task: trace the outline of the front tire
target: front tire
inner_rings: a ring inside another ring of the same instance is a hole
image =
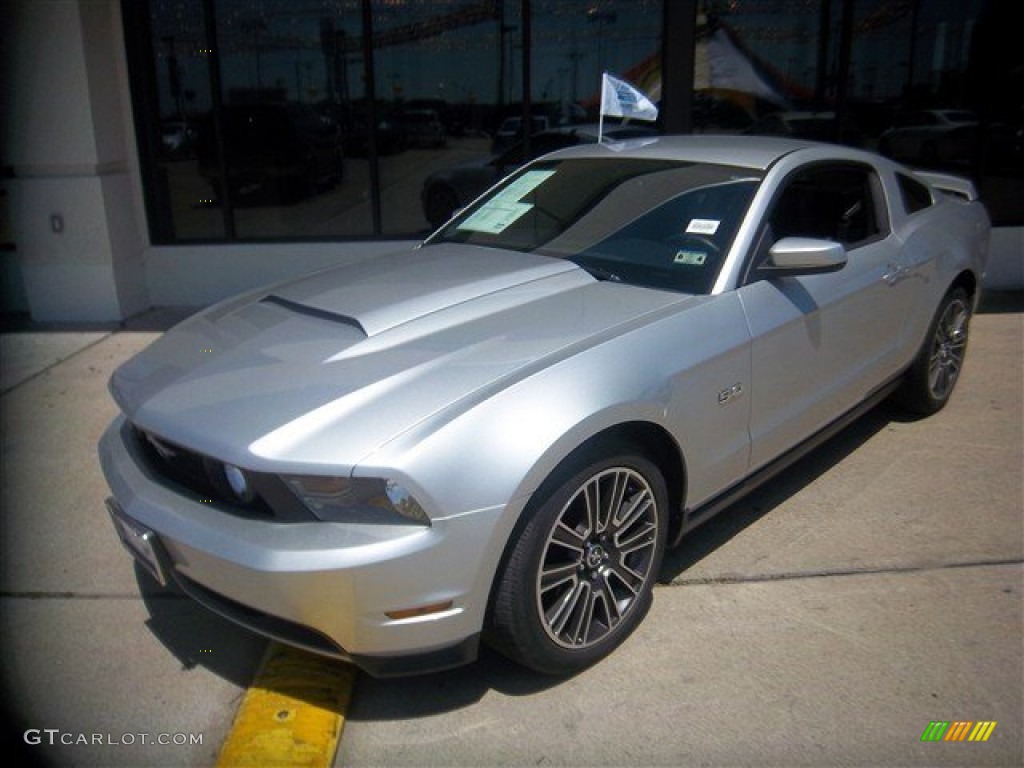
[[[624,447],[606,458],[575,460],[557,474],[538,493],[537,504],[524,528],[518,533],[499,578],[493,603],[491,641],[499,650],[522,665],[550,675],[574,674],[605,657],[628,637],[647,613],[663,556],[668,528],[668,498],[665,482],[657,467],[635,449]]]
[[[959,378],[966,352],[971,311],[971,300],[964,289],[957,287],[948,292],[939,307],[931,325],[924,343],[908,373],[898,398],[900,404],[909,411],[923,415],[930,415],[942,409],[948,401]]]

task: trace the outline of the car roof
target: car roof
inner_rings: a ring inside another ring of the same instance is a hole
[[[815,148],[828,147],[837,159],[863,157],[861,153],[845,147],[795,139],[775,137],[720,135],[687,135],[633,139],[607,144],[583,144],[560,150],[548,156],[560,158],[579,157],[606,157],[613,152],[615,156],[708,163],[755,169],[764,171],[784,156],[798,151]]]

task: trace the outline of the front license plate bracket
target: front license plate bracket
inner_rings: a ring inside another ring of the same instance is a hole
[[[122,544],[140,565],[162,586],[166,587],[169,583],[166,571],[162,564],[158,549],[160,545],[156,533],[146,528],[126,515],[114,500],[108,499],[106,503],[108,511],[111,516],[115,529]]]

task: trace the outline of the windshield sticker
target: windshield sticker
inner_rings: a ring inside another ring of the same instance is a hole
[[[704,252],[688,250],[679,250],[674,257],[674,263],[677,264],[692,266],[700,266],[705,264],[707,255]]]
[[[523,174],[491,199],[491,204],[505,205],[509,203],[518,203],[524,197],[538,187],[556,172],[553,170],[532,170]]]
[[[501,233],[534,207],[530,204],[519,202],[554,174],[555,170],[533,170],[525,173],[503,189],[472,215],[458,225],[458,229],[497,235]]]
[[[686,234],[714,235],[717,231],[720,225],[720,221],[716,220],[696,219],[692,219],[686,229]]]
[[[534,207],[529,204],[515,202],[499,205],[493,200],[459,224],[458,229],[479,232],[487,234],[500,234]]]

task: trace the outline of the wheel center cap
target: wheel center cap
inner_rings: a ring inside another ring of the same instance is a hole
[[[603,547],[599,544],[592,544],[587,546],[585,557],[585,563],[587,567],[593,569],[598,567],[607,559],[607,555]]]

